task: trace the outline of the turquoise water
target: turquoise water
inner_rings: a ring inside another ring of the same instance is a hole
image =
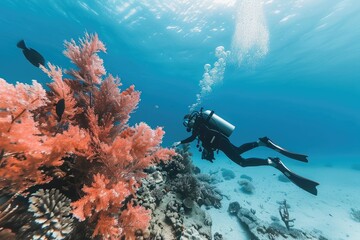
[[[199,82],[203,77],[205,64],[213,64],[217,59],[214,54],[215,48],[221,46],[232,53],[227,58],[222,81],[212,85],[212,92],[203,97],[201,106],[214,110],[237,127],[232,137],[233,141],[238,144],[266,135],[294,149],[299,149],[311,155],[316,154],[321,155],[342,154],[360,156],[360,111],[358,100],[360,93],[360,29],[356,26],[360,20],[360,5],[356,0],[333,1],[263,1],[263,3],[247,1],[176,1],[19,1],[2,0],[0,4],[1,76],[9,81],[29,82],[34,78],[44,83],[48,81],[47,77],[25,60],[16,45],[18,39],[25,39],[28,45],[41,52],[48,61],[65,68],[70,65],[62,54],[64,40],[76,39],[86,32],[97,32],[107,47],[108,54],[102,54],[107,71],[121,77],[124,85],[134,84],[142,93],[142,102],[132,118],[133,122],[145,121],[154,126],[164,126],[166,131],[165,145],[187,136],[181,124],[183,115],[189,111],[188,107],[196,102],[196,96],[200,91]]]
[[[23,38],[29,47],[36,49],[51,63],[67,68],[71,65],[62,53],[64,40],[77,39],[86,32],[93,33],[97,32],[107,48],[107,54],[102,54],[107,72],[121,77],[124,88],[132,84],[142,92],[140,106],[129,120],[132,125],[143,120],[153,127],[163,125],[166,132],[163,145],[168,146],[189,136],[182,125],[182,117],[190,111],[190,106],[196,103],[196,108],[211,109],[237,127],[230,139],[236,145],[255,140],[259,137],[268,136],[281,146],[309,155],[310,162],[313,166],[326,164],[333,167],[352,166],[360,162],[360,27],[360,2],[356,0],[292,0],[288,1],[274,0],[257,1],[213,0],[196,1],[176,0],[142,0],[138,1],[104,0],[75,1],[1,0],[0,5],[0,39],[1,43],[0,76],[10,82],[23,82],[30,83],[33,78],[44,84],[50,81],[41,70],[29,64],[15,44]],[[204,76],[205,69],[214,70],[209,79]],[[216,57],[216,50],[220,45],[221,52]],[[263,152],[253,152],[262,156]]]

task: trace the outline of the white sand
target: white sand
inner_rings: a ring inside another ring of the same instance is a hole
[[[217,174],[221,180],[222,178],[220,168],[231,169],[236,175],[235,179],[229,180],[224,180],[216,185],[224,194],[230,196],[230,201],[224,198],[221,209],[216,209],[212,208],[208,211],[212,218],[213,222],[212,233],[219,232],[226,240],[234,240],[249,239],[236,217],[229,216],[227,210],[230,202],[237,201],[244,207],[256,210],[256,215],[261,219],[265,221],[271,222],[270,218],[272,215],[280,218],[278,211],[279,206],[278,202],[286,199],[291,208],[289,209],[290,217],[296,219],[294,223],[296,228],[311,231],[315,229],[320,230],[325,237],[336,240],[341,239],[348,239],[355,240],[360,239],[360,223],[353,220],[350,215],[351,207],[360,210],[360,171],[351,169],[351,164],[344,164],[348,166],[334,167],[324,167],[325,163],[318,159],[311,158],[312,162],[306,164],[283,158],[289,168],[298,174],[311,179],[320,183],[318,187],[318,196],[314,196],[304,191],[290,182],[282,182],[278,180],[279,172],[275,169],[267,166],[242,168],[229,160],[222,153],[216,156],[216,160],[212,165],[209,161],[200,160],[198,156],[193,156],[194,164],[200,167],[203,173],[208,173],[220,170]],[[240,186],[238,183],[242,174],[252,177],[252,183],[255,187],[255,192],[251,196],[240,191]]]

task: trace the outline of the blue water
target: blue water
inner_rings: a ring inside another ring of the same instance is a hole
[[[0,77],[12,83],[19,82],[31,83],[33,78],[44,84],[50,81],[44,73],[27,62],[22,53],[15,44],[23,38],[29,47],[36,49],[51,63],[68,69],[71,65],[62,53],[64,40],[77,39],[84,36],[84,32],[97,33],[107,48],[107,54],[100,54],[104,61],[107,72],[120,77],[125,88],[133,84],[142,92],[139,107],[130,119],[130,125],[143,121],[154,127],[163,126],[166,132],[163,145],[168,146],[189,136],[182,125],[182,117],[191,110],[189,106],[197,103],[197,94],[202,94],[196,108],[210,109],[236,126],[230,140],[236,145],[255,140],[259,137],[267,136],[283,147],[309,155],[310,167],[324,164],[333,167],[351,166],[360,162],[360,27],[360,2],[356,0],[241,0],[141,0],[137,1],[107,0],[76,1],[72,0],[51,1],[37,0],[0,0]],[[218,70],[210,79],[216,82],[199,86],[204,77],[206,63],[209,69]],[[214,68],[220,58],[215,56],[215,48],[223,46],[223,60]],[[259,150],[252,154],[273,154]],[[319,186],[327,190],[325,183]],[[316,173],[310,176],[316,179]]]
[[[132,117],[132,122],[145,121],[153,126],[164,126],[167,133],[164,142],[165,146],[187,136],[181,124],[183,115],[189,111],[188,107],[196,101],[196,94],[200,92],[199,82],[203,76],[205,63],[212,64],[217,60],[213,52],[218,45],[232,52],[228,58],[222,82],[212,86],[212,92],[204,97],[200,106],[213,110],[236,126],[232,139],[235,144],[253,140],[266,135],[291,148],[301,150],[311,155],[325,155],[340,154],[360,156],[360,108],[358,102],[360,95],[360,28],[356,26],[360,21],[360,3],[355,0],[331,1],[266,1],[262,4],[255,4],[250,1],[184,1],[69,1],[4,0],[0,2],[1,77],[11,82],[30,82],[32,78],[45,83],[49,81],[45,75],[26,61],[16,45],[18,40],[25,39],[28,45],[42,53],[48,61],[65,68],[70,66],[63,54],[63,41],[82,37],[85,31],[90,33],[97,32],[107,47],[108,54],[102,54],[107,72],[120,76],[125,87],[134,84],[142,93],[142,100],[137,111]],[[254,47],[238,49],[249,52],[240,62],[237,58],[238,52],[234,51],[234,38],[237,25],[248,26],[243,37],[254,34],[251,28],[268,33],[267,41],[261,34],[247,40]],[[241,3],[255,20],[238,19]],[[263,30],[256,21],[261,21]],[[266,46],[266,53],[261,49]]]

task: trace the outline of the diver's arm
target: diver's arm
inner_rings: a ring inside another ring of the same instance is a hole
[[[180,141],[173,143],[172,147],[176,147],[180,145],[181,144],[192,142],[196,137],[196,134],[194,134],[189,137],[181,141]]]
[[[180,144],[188,143],[194,141],[197,135],[198,134],[193,133],[191,136],[181,141],[180,140]]]

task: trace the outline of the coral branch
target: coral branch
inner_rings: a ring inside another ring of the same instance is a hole
[[[0,78],[0,189],[12,194],[19,193],[25,194],[32,191],[31,187],[39,185],[48,186],[52,184],[58,188],[67,190],[72,199],[72,213],[81,221],[88,221],[93,237],[98,236],[108,239],[118,239],[123,237],[134,239],[135,231],[145,229],[149,222],[149,213],[142,207],[134,204],[137,191],[141,184],[142,178],[146,176],[145,169],[161,161],[166,161],[174,155],[176,151],[160,147],[165,131],[160,127],[152,129],[144,122],[131,126],[127,125],[130,115],[137,107],[140,100],[140,92],[132,85],[123,91],[120,90],[121,84],[120,79],[107,74],[98,52],[106,52],[105,45],[101,42],[96,34],[91,35],[86,33],[84,38],[77,44],[74,40],[66,41],[64,54],[76,65],[76,69],[65,71],[71,78],[63,78],[63,69],[51,64],[41,68],[53,81],[48,85],[50,89],[47,93],[35,80],[32,86],[18,83],[15,86]],[[31,199],[32,209],[39,210],[40,195],[59,195],[56,189],[52,192],[36,193]],[[58,235],[65,236],[65,232]],[[55,176],[56,181],[51,182]]]
[[[279,207],[279,213],[281,217],[281,218],[285,225],[288,230],[295,225],[294,224],[295,219],[290,219],[288,209],[289,208],[286,202],[286,200],[284,200]]]

